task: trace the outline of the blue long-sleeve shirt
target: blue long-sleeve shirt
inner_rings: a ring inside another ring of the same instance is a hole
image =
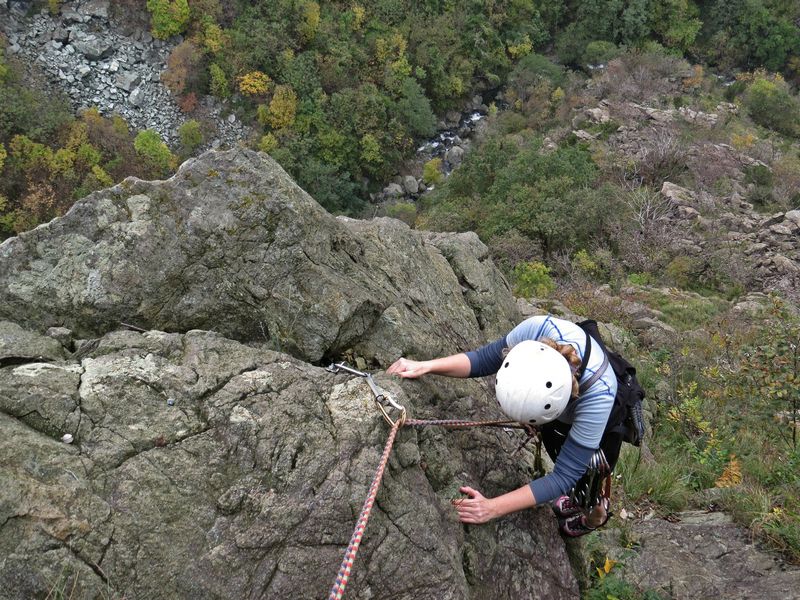
[[[599,446],[617,391],[617,381],[612,369],[607,366],[602,376],[576,399],[571,401],[557,420],[572,424],[569,434],[558,455],[552,473],[532,481],[530,485],[537,503],[548,502],[568,492],[587,469],[591,456]],[[581,359],[585,351],[586,335],[581,328],[571,322],[548,315],[531,317],[521,323],[504,337],[478,349],[467,353],[471,366],[470,377],[477,377],[496,373],[502,364],[504,348],[512,348],[523,340],[537,340],[545,336],[559,343],[573,345]],[[590,379],[600,368],[604,361],[604,353],[599,343],[593,339],[589,360],[580,382]]]

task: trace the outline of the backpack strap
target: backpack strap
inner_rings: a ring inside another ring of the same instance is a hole
[[[604,353],[603,361],[599,369],[587,380],[579,385],[579,395],[587,391],[604,373],[609,363],[608,354]],[[591,348],[591,339],[588,332],[584,332],[587,340],[586,345],[587,350],[583,358],[580,369],[580,374],[582,375],[589,357]]]
[[[575,375],[578,381],[582,378],[590,356],[592,347],[591,340],[589,334],[585,331],[586,337],[586,343],[584,352],[581,363],[576,372],[575,371]]]

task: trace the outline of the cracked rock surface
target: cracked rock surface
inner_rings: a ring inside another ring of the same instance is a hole
[[[664,519],[655,518],[632,524],[630,533],[637,541],[630,550],[622,550],[618,544],[611,544],[613,557],[619,560],[626,579],[678,600],[707,600],[718,599],[743,600],[751,598],[779,598],[787,600],[800,600],[800,568],[787,563],[774,553],[758,548],[747,531],[734,524],[729,516],[723,513],[694,510],[677,513],[670,522]],[[615,531],[606,531],[603,536],[613,536]]]
[[[100,598],[109,592],[135,598],[322,598],[332,583],[368,489],[387,436],[387,428],[374,407],[367,384],[264,348],[244,345],[214,333],[195,330],[185,334],[119,331],[106,334],[89,354],[79,360],[11,365],[0,369],[0,556],[0,586],[10,599],[43,596],[60,577],[76,577],[80,598]],[[532,475],[530,455],[508,460],[519,440],[504,430],[442,431],[433,427],[400,431],[348,588],[349,597],[417,598],[577,597],[577,584],[568,570],[543,569],[540,565],[568,559],[548,508],[529,511],[484,527],[462,527],[449,504],[460,484],[478,485],[488,493],[509,489]],[[459,413],[494,418],[480,382],[467,381],[403,384],[380,376],[377,381],[420,417]],[[72,445],[58,441],[64,431],[75,435]]]

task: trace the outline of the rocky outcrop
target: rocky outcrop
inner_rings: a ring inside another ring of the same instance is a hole
[[[512,296],[475,235],[418,233],[391,219],[360,221],[328,215],[266,155],[237,150],[208,153],[184,165],[170,181],[130,181],[80,200],[67,215],[0,245],[1,310],[0,357],[0,586],[6,598],[44,597],[54,589],[69,589],[79,598],[320,598],[330,590],[389,433],[363,380],[330,373],[312,362],[345,358],[383,368],[403,353],[421,357],[460,350],[504,333],[518,317]],[[407,427],[399,432],[346,593],[351,598],[578,598],[577,583],[569,570],[543,566],[568,562],[549,507],[517,514],[479,528],[459,524],[450,503],[464,484],[492,495],[517,487],[535,474],[530,451],[515,452],[522,438],[514,431],[475,429],[457,432]],[[377,374],[377,383],[416,418],[499,418],[496,405],[483,381],[436,378],[405,382]]]
[[[614,573],[646,589],[651,589],[676,600],[687,600],[721,598],[734,600],[758,597],[780,598],[788,600],[799,599],[800,568],[788,565],[778,557],[761,550],[754,544],[748,533],[732,523],[731,518],[720,512],[688,511],[673,515],[669,521],[657,518],[648,519],[628,526],[627,536],[629,549],[624,549],[615,541],[610,546],[611,558],[620,561]],[[616,529],[603,533],[603,538],[609,539],[617,534]]]
[[[333,374],[280,353],[244,345],[203,330],[179,334],[119,331],[106,334],[83,359],[0,368],[0,483],[4,492],[0,511],[0,582],[5,598],[43,597],[56,585],[76,586],[75,598],[100,598],[109,593],[138,598],[322,598],[333,582],[388,434],[364,382]],[[443,598],[549,597],[577,598],[577,585],[568,570],[540,567],[566,560],[549,508],[530,511],[485,527],[462,527],[449,504],[461,484],[478,485],[489,494],[514,487],[531,474],[529,453],[510,459],[518,441],[508,433],[474,430],[458,433],[409,428],[400,431],[348,589],[348,597]],[[449,381],[403,384],[382,377],[377,380],[417,416],[493,415],[477,382]],[[71,445],[59,441],[64,431],[75,435]]]
[[[439,237],[416,233],[395,219],[360,221],[330,216],[268,156],[243,149],[210,153],[185,163],[169,181],[145,182],[131,179],[76,203],[65,216],[0,244],[0,278],[8,284],[0,292],[0,317],[37,328],[63,325],[82,337],[96,337],[124,323],[170,331],[213,330],[236,339],[261,342],[313,362],[349,351],[383,365],[403,354],[429,355],[474,346],[486,335],[507,331],[517,317],[505,280],[491,264],[486,250],[473,233]],[[471,260],[458,259],[463,252],[470,253]]]

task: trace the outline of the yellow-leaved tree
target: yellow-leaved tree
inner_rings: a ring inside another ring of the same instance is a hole
[[[266,95],[270,88],[272,81],[268,75],[260,71],[256,70],[247,73],[239,77],[239,89],[242,94],[248,96],[259,96]]]
[[[320,7],[318,3],[313,1],[308,1],[302,7],[302,20],[298,27],[298,31],[304,43],[308,43],[314,39],[318,30],[320,21]]]
[[[291,87],[287,85],[279,85],[276,88],[269,106],[269,124],[274,129],[279,129],[291,126],[294,122],[296,114],[298,101],[297,95]]]

